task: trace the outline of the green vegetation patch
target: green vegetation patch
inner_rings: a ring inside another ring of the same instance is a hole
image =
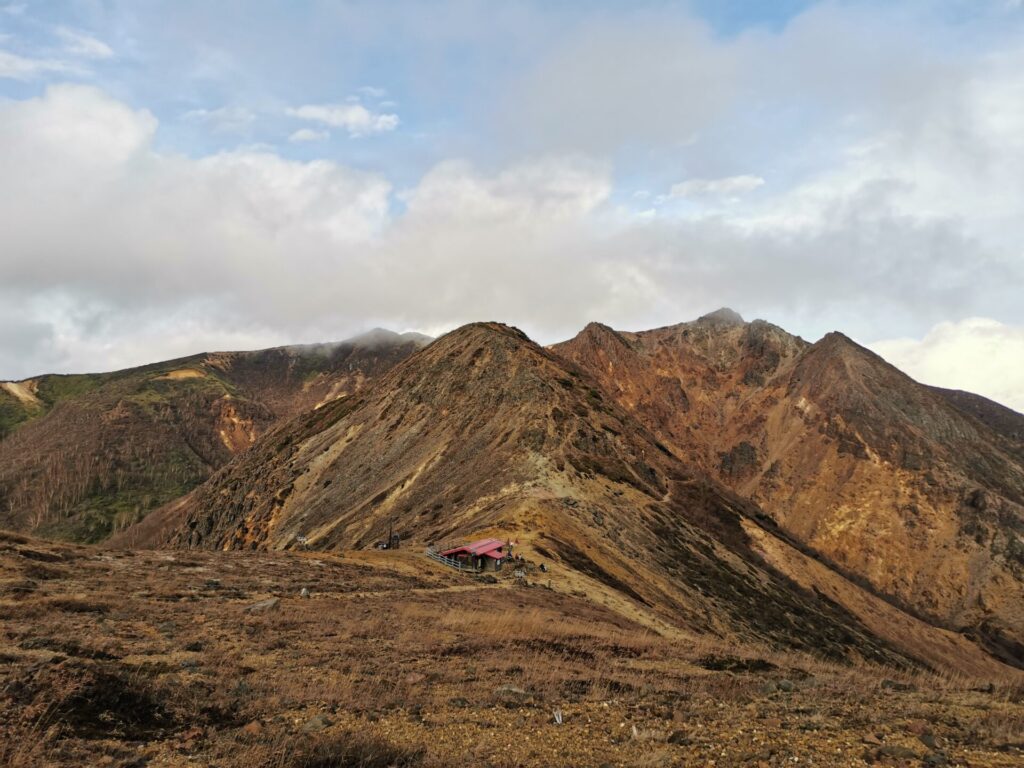
[[[201,377],[176,379],[170,378],[149,378],[139,383],[137,389],[127,396],[127,400],[150,408],[164,406],[181,400],[208,395],[217,398],[227,394],[233,394],[234,389],[218,378],[211,375]]]
[[[176,449],[169,455],[157,458],[147,472],[139,467],[126,474],[134,479],[131,487],[98,487],[64,513],[59,520],[39,530],[39,535],[49,538],[82,543],[97,543],[141,520],[155,509],[188,493],[206,479],[208,472],[195,455]]]
[[[17,427],[41,411],[37,408],[32,408],[26,405],[5,390],[0,389],[0,440],[12,432]]]
[[[138,522],[155,509],[187,493],[200,483],[202,479],[198,477],[192,482],[183,482],[172,487],[143,490],[97,492],[77,504],[64,518],[38,531],[39,535],[47,538],[87,544],[99,543],[117,532]]]
[[[60,401],[68,398],[80,396],[94,391],[112,378],[116,374],[74,374],[72,375],[49,375],[39,378],[38,383],[37,395],[49,408]]]

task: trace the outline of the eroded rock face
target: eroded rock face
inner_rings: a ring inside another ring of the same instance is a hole
[[[838,332],[812,345],[760,320],[745,324],[730,312],[721,311],[693,322],[634,334],[589,326],[579,336],[551,349],[585,369],[600,382],[601,390],[641,420],[673,454],[691,461],[764,508],[786,532],[877,592],[935,623],[986,636],[979,628],[989,621],[1000,628],[1000,641],[985,641],[1007,659],[1006,641],[1024,639],[1024,546],[1024,451],[1018,435],[1024,433],[1024,417],[976,396],[933,389],[917,383]],[[657,393],[665,391],[668,378],[686,394],[687,407],[674,407]]]

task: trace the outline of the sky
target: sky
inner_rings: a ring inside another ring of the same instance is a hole
[[[722,306],[771,321],[812,341],[837,328],[922,381],[976,391],[1024,412],[1024,3],[1019,0],[936,0],[921,2],[457,0],[413,1],[0,0],[0,380],[52,372],[109,370],[199,352],[343,339],[377,326],[438,334],[476,319],[512,323],[543,344],[569,338],[592,319],[629,331],[686,321]]]

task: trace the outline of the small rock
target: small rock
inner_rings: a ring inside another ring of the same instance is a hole
[[[876,752],[879,756],[900,759],[917,759],[921,756],[916,751],[907,747],[896,745],[885,745],[877,749]]]
[[[304,587],[303,587],[300,592],[300,597],[303,598],[309,598],[310,596],[310,592],[308,588]]]
[[[181,669],[185,670],[189,670],[196,669],[200,666],[199,662],[195,660],[185,660],[180,663]]]
[[[881,683],[881,688],[884,690],[890,690],[900,692],[913,692],[917,690],[916,685],[904,683],[890,679],[884,679]]]
[[[263,726],[260,721],[254,720],[243,726],[241,730],[244,735],[251,737],[258,737],[263,731]]]
[[[880,738],[874,734],[869,734],[865,735],[862,739],[863,743],[876,746],[881,746],[883,742],[882,742]]]
[[[945,752],[939,751],[934,751],[925,756],[922,762],[922,765],[928,768],[937,768],[949,765],[949,759]]]
[[[776,684],[776,688],[780,691],[787,692],[791,692],[795,690],[795,684],[791,680],[785,679],[781,679]]]
[[[503,703],[510,704],[522,703],[531,699],[532,695],[523,689],[510,685],[502,685],[495,690],[495,693]]]
[[[204,646],[202,642],[197,641],[193,641],[184,646],[184,650],[188,652],[199,652],[203,650]]]
[[[411,672],[406,676],[405,681],[406,683],[411,685],[416,684],[422,682],[426,679],[426,675],[422,673],[418,672]]]
[[[454,697],[448,700],[449,705],[454,707],[461,708],[466,708],[470,706],[470,704],[468,700],[462,697]]]
[[[674,730],[668,737],[666,741],[670,744],[682,746],[687,746],[692,744],[692,738],[691,740],[683,730]]]
[[[917,736],[920,742],[931,750],[937,750],[937,742],[932,730],[926,730]]]
[[[280,602],[280,598],[274,597],[267,599],[251,605],[244,610],[248,613],[261,613],[276,609]]]
[[[327,716],[322,714],[318,714],[305,723],[302,730],[305,732],[314,732],[323,730],[333,724],[332,722]]]

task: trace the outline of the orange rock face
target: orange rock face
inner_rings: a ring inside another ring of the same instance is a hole
[[[1024,633],[1024,550],[1021,545],[1024,524],[1024,417],[979,397],[924,387],[837,332],[812,345],[762,321],[748,323],[724,311],[686,324],[637,333],[620,333],[595,324],[553,350],[587,370],[606,392],[660,438],[678,456],[691,461],[764,509],[782,529],[840,571],[928,622],[968,632],[998,656],[1020,658]]]

